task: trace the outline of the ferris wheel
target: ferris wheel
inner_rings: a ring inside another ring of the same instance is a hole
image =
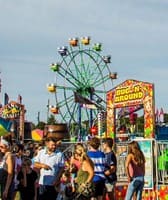
[[[51,64],[50,68],[55,74],[55,78],[53,83],[47,84],[48,91],[49,91],[54,99],[54,104],[49,106],[51,113],[59,115],[57,119],[70,124],[75,123],[79,125],[83,122],[89,121],[90,127],[96,117],[99,109],[100,110],[106,109],[106,91],[112,88],[113,83],[113,79],[117,79],[117,73],[115,72],[112,73],[109,66],[111,62],[111,56],[102,56],[102,44],[100,43],[90,44],[91,40],[90,37],[82,37],[81,39],[77,38],[73,38],[69,39],[69,46],[63,46],[58,48],[58,52],[60,56],[60,61]]]

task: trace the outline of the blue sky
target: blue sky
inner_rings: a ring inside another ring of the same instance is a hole
[[[87,0],[83,1],[79,0],[50,0],[46,1],[42,0],[0,0],[0,66],[2,85],[2,90],[0,98],[3,103],[4,92],[8,93],[10,100],[17,100],[18,93],[22,96],[26,109],[26,120],[37,123],[37,113],[40,112],[40,121],[46,120],[46,115],[47,111],[46,107],[49,96],[46,88],[46,84],[54,81],[54,76],[49,69],[49,64],[60,59],[57,50],[58,46],[67,45],[69,37],[74,37],[91,36],[92,42],[102,42],[104,53],[112,56],[111,71],[117,71],[118,75],[118,79],[114,83],[114,87],[127,79],[133,79],[155,83],[155,103],[158,108],[163,107],[164,111],[167,112],[167,105],[168,65],[168,58],[167,54],[168,50],[168,0],[108,0],[104,1],[96,0]]]

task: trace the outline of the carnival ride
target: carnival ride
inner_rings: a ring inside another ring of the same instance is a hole
[[[102,56],[102,43],[95,43],[92,47],[90,43],[91,39],[90,37],[82,37],[81,39],[75,38],[69,39],[69,47],[65,46],[58,48],[58,52],[61,57],[61,61],[50,64],[50,68],[55,74],[55,78],[54,83],[47,84],[47,89],[53,95],[50,98],[50,102],[54,97],[54,103],[49,105],[50,112],[57,115],[57,120],[66,123],[70,126],[70,125],[75,124],[77,128],[77,132],[81,133],[84,123],[86,127],[92,127],[93,124],[99,113],[106,110],[106,94],[107,90],[111,88],[113,84],[113,79],[117,79],[117,72],[111,73],[109,65],[111,62],[111,56]],[[99,118],[101,118],[102,114],[99,114]]]

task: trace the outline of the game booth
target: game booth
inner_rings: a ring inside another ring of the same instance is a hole
[[[128,79],[111,90],[107,92],[107,136],[113,138],[115,143],[115,153],[116,151],[118,165],[117,170],[118,181],[115,190],[115,195],[117,200],[124,200],[125,198],[128,183],[125,171],[125,161],[127,154],[127,144],[132,140],[137,140],[144,154],[146,159],[145,170],[145,184],[143,194],[143,200],[156,200],[154,199],[163,200],[168,200],[168,140],[163,140],[163,136],[161,141],[158,137],[159,133],[156,134],[155,113],[154,88],[154,84],[146,82]],[[136,121],[138,112],[142,112],[142,116],[144,116],[144,131],[139,133]],[[126,117],[126,115],[128,120],[121,123],[121,119]]]

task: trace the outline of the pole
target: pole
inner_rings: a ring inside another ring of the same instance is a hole
[[[38,111],[37,121],[39,125],[40,119],[40,112]]]
[[[49,114],[49,106],[50,102],[48,98],[47,109],[47,122],[48,124]]]
[[[20,105],[21,107],[20,117],[20,121],[19,126],[20,126],[19,133],[19,138],[20,142],[22,142],[23,144],[24,140],[24,116],[25,112],[24,109],[24,105]]]

